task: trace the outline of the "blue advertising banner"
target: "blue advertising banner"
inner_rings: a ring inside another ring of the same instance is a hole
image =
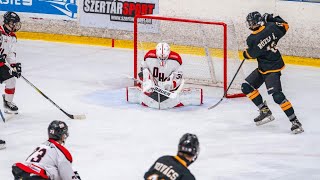
[[[57,15],[66,16],[72,19],[76,19],[77,10],[77,6],[76,1],[78,0],[0,0],[0,10],[3,11],[11,11],[27,13],[33,13],[44,14]]]

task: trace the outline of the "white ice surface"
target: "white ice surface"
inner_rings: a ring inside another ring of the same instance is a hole
[[[215,97],[212,89],[206,87],[203,107],[187,107],[163,111],[149,109],[138,105],[126,104],[124,87],[132,85],[131,81],[120,74],[132,74],[133,50],[112,49],[112,48],[20,40],[18,46],[18,58],[23,63],[23,75],[34,84],[67,112],[77,114],[86,114],[87,120],[70,120],[55,107],[20,78],[17,82],[16,95],[14,100],[20,109],[20,114],[6,123],[0,122],[0,138],[7,141],[7,148],[0,151],[0,180],[12,180],[11,165],[16,162],[25,160],[35,147],[47,139],[47,126],[54,119],[64,120],[69,125],[70,135],[66,145],[74,157],[74,168],[78,170],[83,180],[111,179],[134,180],[142,179],[144,173],[160,155],[175,155],[178,141],[182,134],[189,132],[197,134],[200,141],[201,151],[198,160],[189,167],[198,180],[259,180],[299,180],[303,179],[314,180],[320,179],[320,143],[319,138],[320,132],[319,109],[320,69],[316,68],[287,65],[282,77],[284,92],[295,108],[296,114],[302,123],[305,130],[303,134],[293,136],[290,132],[291,124],[278,105],[273,102],[272,97],[266,95],[265,86],[261,87],[261,93],[268,102],[276,120],[271,123],[258,127],[253,123],[253,119],[258,113],[256,107],[246,98],[224,100],[218,107],[210,111],[206,108],[219,100],[222,93]],[[247,73],[257,64],[250,62],[245,62]]]

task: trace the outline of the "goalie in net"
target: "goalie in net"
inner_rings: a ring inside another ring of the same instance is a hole
[[[149,51],[145,54],[144,59],[141,64],[141,71],[139,75],[140,80],[139,80],[138,86],[132,87],[127,87],[127,101],[130,103],[134,103],[141,104],[148,107],[162,109],[166,109],[183,106],[194,105],[201,105],[203,102],[203,92],[201,88],[183,88],[184,83],[183,76],[183,72],[179,70],[182,64],[182,60],[179,54],[175,52],[170,50],[170,46],[166,43],[158,43],[155,49]]]

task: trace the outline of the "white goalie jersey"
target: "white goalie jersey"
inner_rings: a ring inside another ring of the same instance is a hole
[[[63,146],[54,140],[50,139],[49,140],[37,147],[33,153],[29,156],[25,162],[21,163],[16,163],[15,166],[28,173],[37,175],[45,179],[56,180],[78,180],[72,168],[72,157],[69,151]]]
[[[141,66],[143,70],[143,80],[147,79],[151,79],[155,84],[161,88],[172,91],[176,89],[180,84],[182,79],[183,73],[179,69],[182,64],[182,60],[179,54],[175,52],[171,51],[167,59],[166,59],[164,64],[161,64],[158,59],[156,55],[156,50],[151,50],[145,55],[144,60],[141,64]]]

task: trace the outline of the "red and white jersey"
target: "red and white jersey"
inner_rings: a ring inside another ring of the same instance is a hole
[[[16,163],[16,166],[28,173],[36,174],[46,179],[50,178],[50,180],[78,180],[75,176],[74,170],[72,168],[72,157],[69,151],[63,146],[56,141],[51,139],[37,147],[33,153],[28,157],[24,163]]]
[[[182,60],[179,54],[173,51],[171,51],[166,62],[164,66],[161,66],[159,61],[156,55],[156,51],[155,49],[148,52],[147,52],[142,63],[142,68],[147,68],[155,80],[162,82],[166,80],[167,76],[168,78],[172,73],[180,71],[179,70],[179,69],[182,64]]]
[[[17,39],[15,33],[12,32],[9,34],[6,33],[3,26],[0,26],[0,53],[8,63],[12,64],[16,63],[16,47]],[[0,65],[0,67],[4,65],[5,64],[1,62]]]

